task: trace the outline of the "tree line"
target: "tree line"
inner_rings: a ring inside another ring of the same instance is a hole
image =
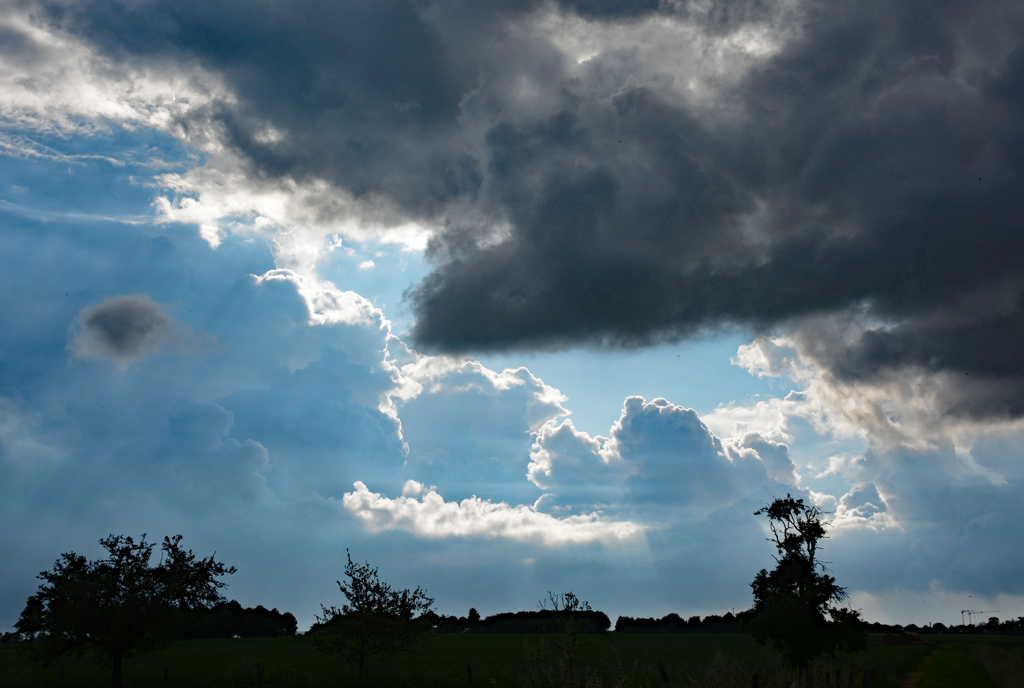
[[[184,611],[181,624],[175,636],[178,640],[224,638],[263,638],[293,636],[297,633],[297,619],[289,612],[279,612],[276,608],[269,610],[261,605],[251,608],[243,607],[238,601],[233,601],[218,604],[209,609],[201,608]]]
[[[550,609],[542,610],[499,613],[483,618],[471,614],[467,617],[441,616],[431,611],[424,615],[424,622],[429,625],[429,633],[510,633],[527,634],[534,633],[549,634],[562,632],[563,612]],[[609,630],[611,626],[610,619],[603,611],[576,611],[581,633],[601,633]]]
[[[620,633],[726,633],[747,632],[743,622],[752,617],[753,611],[747,610],[735,614],[728,612],[723,615],[709,615],[704,617],[694,616],[685,619],[675,613],[671,613],[659,619],[651,618],[635,618],[627,616],[619,616],[615,625],[615,632]]]
[[[163,539],[159,564],[151,565],[155,544],[114,534],[100,540],[108,556],[93,562],[74,552],[61,555],[51,570],[40,572],[41,586],[28,600],[15,628],[29,640],[34,656],[46,663],[66,654],[92,652],[112,669],[112,688],[121,688],[121,661],[135,654],[159,650],[179,637],[286,635],[295,633],[295,617],[261,607],[246,609],[236,602],[227,603],[219,590],[227,584],[219,579],[237,571],[211,557],[200,559],[180,545],[181,535]],[[657,620],[620,617],[615,630],[625,633],[747,630],[759,643],[771,643],[789,663],[803,671],[815,656],[866,647],[867,628],[857,611],[840,605],[847,596],[817,556],[828,527],[822,509],[787,495],[754,512],[767,518],[777,566],[771,571],[762,568],[751,584],[754,608],[738,615],[683,618],[672,614]],[[354,562],[349,552],[339,590],[345,599],[341,606],[323,606],[308,636],[315,649],[350,660],[364,680],[369,658],[408,650],[416,640],[432,632],[561,633],[564,639],[558,647],[571,674],[580,634],[603,632],[610,627],[610,619],[571,592],[551,594],[538,611],[497,614],[482,620],[474,608],[466,618],[439,617],[433,610],[434,600],[421,588],[398,590],[381,580],[375,567]]]

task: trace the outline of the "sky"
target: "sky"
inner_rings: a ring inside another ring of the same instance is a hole
[[[0,0],[0,628],[13,625],[43,571],[64,551],[100,557],[99,539],[111,533],[184,536],[184,546],[237,567],[226,596],[294,613],[305,629],[324,605],[337,605],[346,549],[396,587],[425,587],[442,615],[530,610],[551,591],[571,591],[612,616],[705,615],[749,608],[756,571],[774,564],[760,507],[789,493],[832,513],[823,559],[868,621],[958,624],[965,608],[1008,619],[1024,614],[1024,6],[1014,0],[558,0]]]

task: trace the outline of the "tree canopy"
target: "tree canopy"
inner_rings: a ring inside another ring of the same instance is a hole
[[[107,558],[92,561],[73,552],[62,554],[51,570],[41,572],[38,577],[43,581],[37,593],[30,597],[16,625],[17,630],[29,638],[34,655],[45,663],[69,653],[94,650],[98,660],[112,666],[112,688],[121,688],[121,660],[137,653],[158,650],[172,641],[184,612],[211,606],[223,600],[219,590],[226,584],[218,578],[237,571],[209,557],[201,560],[180,545],[181,535],[163,538],[159,565],[150,566],[155,543],[147,542],[145,533],[137,543],[131,536],[111,535],[99,541],[108,553]]]
[[[341,608],[321,606],[322,610],[309,634],[315,649],[340,656],[356,665],[361,680],[368,674],[367,660],[374,655],[390,655],[409,649],[424,629],[420,621],[423,614],[429,612],[434,602],[421,588],[397,590],[379,579],[378,569],[367,564],[355,564],[347,550],[348,561],[344,571],[347,582],[337,581],[339,588],[347,601]]]
[[[857,611],[836,605],[847,598],[845,589],[839,586],[818,558],[821,540],[827,539],[825,513],[820,507],[806,504],[803,499],[795,499],[787,493],[786,498],[777,498],[754,514],[768,517],[771,536],[768,540],[774,544],[778,554],[773,556],[777,564],[771,572],[762,569],[751,584],[754,597],[753,616],[746,623],[755,639],[762,643],[771,641],[790,663],[802,669],[815,657],[842,649],[853,650],[865,647],[867,635]]]

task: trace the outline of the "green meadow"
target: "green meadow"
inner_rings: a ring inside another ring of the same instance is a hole
[[[743,634],[592,635],[574,659],[571,670],[559,646],[559,635],[426,635],[413,653],[371,660],[368,686],[395,687],[456,687],[460,688],[558,686],[589,688],[620,687],[750,687],[755,672],[762,688],[788,687],[794,678],[779,656]],[[338,687],[359,685],[353,668],[314,651],[303,636],[285,638],[181,641],[159,653],[130,658],[124,665],[124,688],[257,688],[261,677],[264,688]],[[863,685],[863,668],[870,666],[869,685],[882,688],[906,685],[912,680],[920,688],[944,686],[998,688],[1022,685],[1024,678],[1024,638],[964,636],[931,636],[935,646],[882,646],[873,641],[866,651],[816,661],[814,686],[823,687],[826,672],[833,687],[837,670],[843,686],[847,686],[851,667],[857,688]],[[111,680],[107,669],[96,664],[91,655],[65,657],[45,669],[22,650],[9,646],[0,648],[0,688],[59,688],[62,672],[65,688],[106,688]]]

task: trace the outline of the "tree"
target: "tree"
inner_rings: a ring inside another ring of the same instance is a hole
[[[792,665],[804,671],[812,659],[823,654],[832,654],[839,649],[854,650],[866,648],[867,633],[857,611],[834,605],[847,597],[845,589],[837,585],[834,577],[827,574],[825,566],[817,558],[821,540],[827,539],[825,513],[820,507],[806,505],[803,499],[794,499],[788,493],[786,498],[777,498],[754,514],[768,517],[771,533],[769,541],[774,543],[778,554],[774,556],[777,565],[773,571],[761,570],[751,584],[754,596],[754,615],[746,623],[755,640],[763,644],[770,640]]]
[[[434,601],[419,586],[414,590],[395,590],[379,579],[378,570],[367,563],[356,565],[347,550],[348,560],[344,573],[348,582],[336,582],[347,601],[341,608],[321,606],[323,614],[319,615],[310,633],[312,643],[317,650],[338,655],[355,664],[361,681],[368,675],[367,659],[376,655],[387,656],[410,649],[419,636],[424,632],[422,615],[430,611]]]
[[[481,620],[481,616],[476,608],[470,608],[467,617],[467,621],[471,623],[476,623]]]
[[[14,644],[22,642],[23,638],[21,633],[17,632],[4,632],[0,638],[0,644]]]
[[[539,606],[541,610],[547,610],[549,603],[552,611],[556,612],[563,631],[563,640],[561,644],[554,642],[555,646],[562,656],[563,671],[567,684],[571,686],[575,684],[575,659],[578,652],[581,648],[588,644],[581,641],[582,624],[579,614],[594,612],[588,602],[580,599],[571,591],[563,593],[554,593],[548,590],[548,601],[541,600]]]
[[[122,660],[135,654],[162,649],[173,640],[183,612],[212,606],[223,599],[218,590],[226,584],[216,579],[237,570],[214,560],[213,556],[199,560],[180,545],[181,535],[163,539],[161,560],[155,568],[150,563],[155,543],[148,543],[144,533],[138,543],[131,536],[111,535],[99,541],[110,556],[93,562],[75,553],[62,554],[51,571],[43,571],[38,576],[43,582],[36,594],[30,597],[15,627],[29,638],[34,655],[46,664],[63,655],[94,650],[98,661],[112,666],[112,688],[120,688]]]

